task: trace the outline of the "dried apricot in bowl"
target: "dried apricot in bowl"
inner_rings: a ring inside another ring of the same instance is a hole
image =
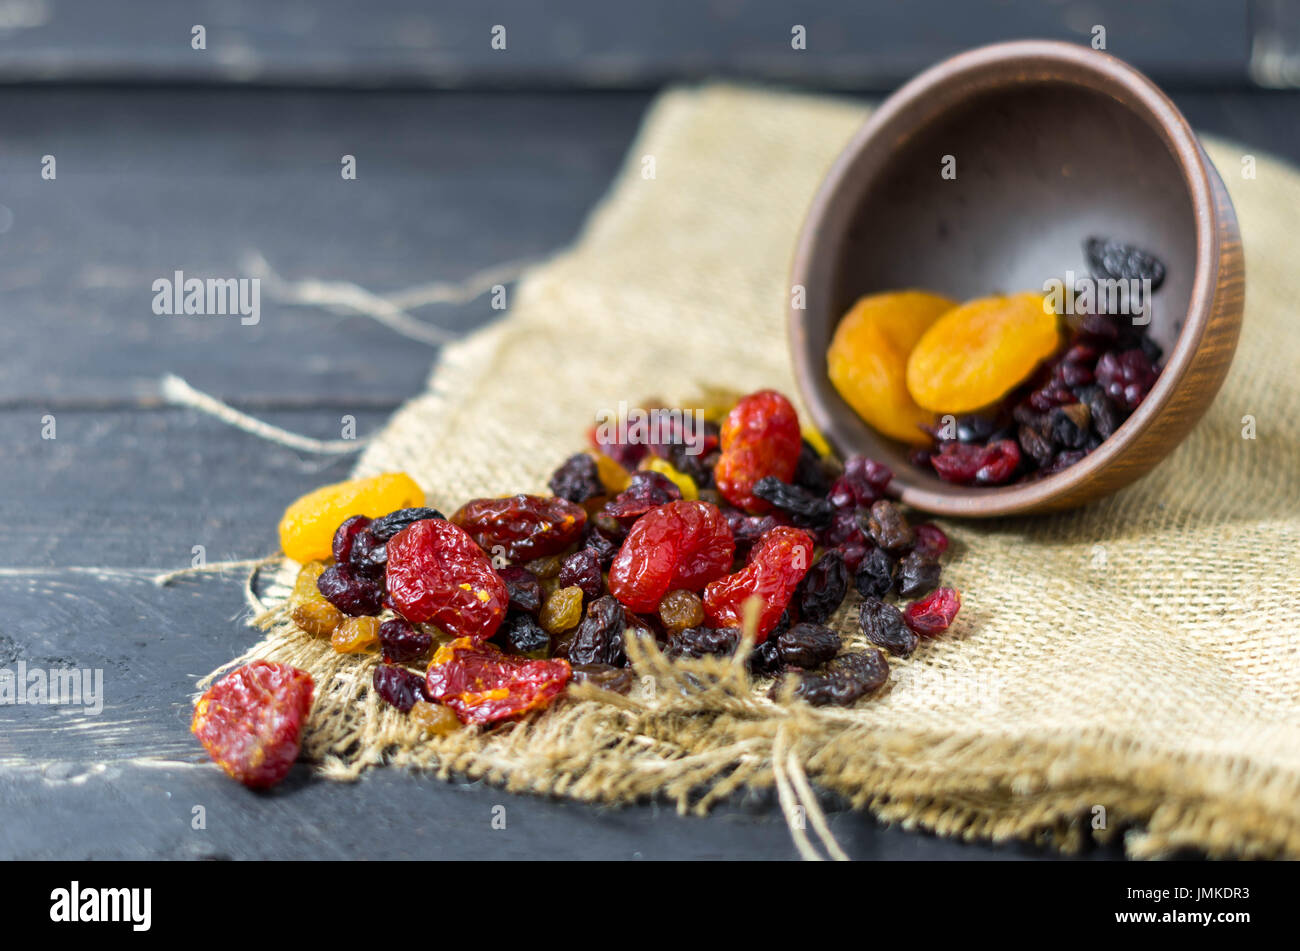
[[[333,536],[340,523],[352,515],[378,517],[400,509],[423,506],[426,498],[419,486],[406,473],[387,473],[372,477],[347,481],[321,487],[299,498],[286,509],[279,526],[281,547],[286,556],[300,563],[331,558]]]
[[[955,301],[927,292],[911,290],[876,294],[860,298],[839,322],[827,353],[829,378],[842,398],[870,425],[882,434],[914,445],[927,445],[931,438],[919,427],[935,423],[935,414],[917,405],[907,390],[906,373],[909,355],[923,334],[946,312],[957,306]]]
[[[998,400],[1032,374],[1037,366],[1060,346],[1057,316],[1045,307],[1042,293],[1026,292],[1007,296],[992,296],[969,301],[943,315],[926,330],[907,359],[906,387],[917,404],[936,413],[963,413],[977,410]]]

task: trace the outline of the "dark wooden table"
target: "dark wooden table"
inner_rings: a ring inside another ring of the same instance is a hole
[[[0,289],[6,309],[0,327],[0,539],[0,666],[102,668],[106,701],[100,714],[47,705],[0,706],[0,858],[443,858],[462,857],[793,858],[780,810],[765,796],[733,801],[706,819],[684,818],[655,803],[615,811],[518,796],[477,784],[452,784],[382,769],[349,786],[319,780],[303,764],[272,794],[251,795],[212,768],[188,731],[193,681],[257,639],[245,623],[241,572],[154,585],[154,574],[189,564],[197,544],[211,561],[257,557],[275,549],[278,514],[300,492],[346,476],[352,457],[305,455],[259,440],[192,411],[168,407],[159,397],[159,378],[172,372],[241,409],[298,433],[338,439],[341,416],[353,415],[360,436],[375,431],[401,402],[419,391],[436,352],[369,320],[263,299],[260,324],[244,327],[237,319],[155,316],[151,282],[181,269],[194,276],[247,276],[247,256],[260,253],[283,277],[347,279],[379,293],[468,274],[495,263],[543,255],[568,243],[608,185],[651,97],[645,92],[545,94],[53,86],[0,88]],[[1198,128],[1300,159],[1296,93],[1192,92],[1175,97]],[[887,827],[830,803],[832,829],[854,858],[1046,858],[1035,846],[964,845]],[[419,313],[453,330],[484,324],[495,316],[485,299]],[[358,180],[341,180],[340,155],[357,155]],[[497,804],[507,808],[506,830],[490,825]],[[58,162],[54,181],[40,175],[47,154]],[[193,829],[194,806],[204,806],[206,829]]]

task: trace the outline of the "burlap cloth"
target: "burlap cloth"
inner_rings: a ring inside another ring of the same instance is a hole
[[[1242,149],[1210,142],[1240,216],[1250,282],[1244,331],[1229,381],[1202,423],[1170,458],[1130,490],[1071,514],[990,522],[944,521],[956,548],[945,577],[963,592],[964,608],[953,630],[894,663],[887,692],[848,710],[780,706],[748,690],[737,666],[715,661],[689,679],[656,657],[637,657],[643,680],[631,698],[575,699],[517,726],[428,740],[366,690],[375,659],[338,655],[270,613],[267,638],[249,653],[295,663],[315,675],[319,694],[304,752],[339,779],[384,762],[479,778],[516,790],[616,803],[659,794],[698,811],[739,788],[777,785],[798,841],[810,795],[802,775],[887,819],[957,837],[1035,838],[1067,848],[1122,832],[1131,856],[1156,856],[1190,845],[1215,855],[1300,856],[1300,478],[1300,352],[1293,312],[1300,290],[1294,243],[1300,175],[1260,156],[1254,181],[1240,176]],[[473,496],[538,490],[600,412],[653,394],[672,399],[711,381],[742,389],[772,386],[796,397],[784,335],[788,263],[805,208],[825,169],[866,115],[856,104],[724,87],[669,92],[654,106],[614,186],[573,248],[525,277],[506,319],[445,350],[424,394],[407,404],[368,448],[356,471],[407,470],[447,511]],[[1256,419],[1258,439],[1243,439],[1243,416]],[[856,602],[852,595],[839,617],[845,631]],[[654,178],[642,177],[647,155],[654,157]]]

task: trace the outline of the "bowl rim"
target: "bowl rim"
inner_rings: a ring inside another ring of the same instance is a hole
[[[803,223],[791,264],[791,286],[805,286],[815,257],[825,252],[820,224],[848,182],[847,176],[862,152],[881,136],[903,125],[910,134],[971,97],[1020,83],[1058,82],[1110,95],[1158,134],[1178,166],[1191,201],[1196,231],[1196,256],[1191,292],[1183,326],[1150,393],[1115,433],[1084,458],[1060,472],[1029,483],[986,488],[951,485],[938,490],[911,483],[907,473],[894,474],[903,502],[936,515],[985,517],[1021,513],[1038,508],[1099,474],[1150,429],[1174,395],[1176,386],[1191,363],[1210,323],[1218,269],[1219,221],[1209,163],[1192,128],[1170,99],[1140,71],[1110,54],[1068,42],[1051,40],[1017,40],[978,47],[938,62],[913,78],[880,103],[836,158],[815,193]],[[814,377],[825,376],[825,354],[811,354],[802,327],[808,311],[793,306],[788,307],[788,338],[796,381],[815,425],[842,454],[849,449],[836,438],[828,408],[808,395],[814,391]],[[968,89],[939,111],[919,109],[934,93],[965,83]],[[1008,65],[1021,68],[1017,75],[1004,75]],[[979,77],[993,81],[985,84],[971,82]]]

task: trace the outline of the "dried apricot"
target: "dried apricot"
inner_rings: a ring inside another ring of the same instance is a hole
[[[942,296],[914,290],[869,295],[859,299],[838,324],[827,354],[829,377],[841,397],[869,424],[884,435],[915,445],[927,445],[931,438],[919,427],[933,425],[936,415],[918,406],[908,391],[906,376],[909,355],[922,336],[943,314],[956,306],[956,302]]]
[[[350,516],[359,515],[378,517],[398,509],[423,505],[425,497],[419,486],[406,473],[386,473],[374,477],[347,481],[321,487],[299,498],[286,509],[279,526],[281,548],[290,559],[302,563],[330,558],[336,529]]]
[[[946,313],[928,329],[914,347],[907,362],[906,387],[917,404],[936,413],[966,413],[995,402],[1024,381],[1061,345],[1057,316],[1045,306],[1043,294],[1031,291],[1007,296],[994,296],[972,300]]]

